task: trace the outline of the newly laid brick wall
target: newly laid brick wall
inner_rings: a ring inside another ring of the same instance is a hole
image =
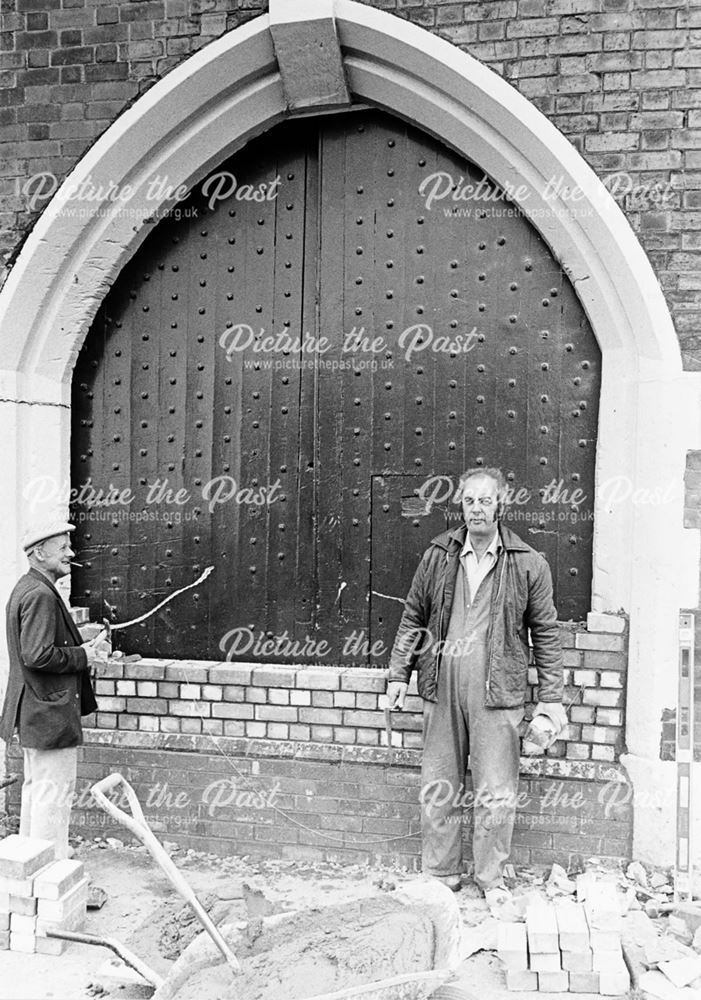
[[[88,785],[118,770],[133,784],[159,834],[185,846],[222,853],[354,861],[380,859],[417,867],[420,855],[420,783],[422,704],[413,674],[404,712],[392,712],[393,744],[388,748],[379,700],[386,687],[386,671],[369,669],[142,659],[128,664],[113,660],[99,667],[96,685],[99,710],[85,721],[86,741],[81,751],[74,828],[76,833],[124,836],[124,831],[93,805]],[[512,859],[517,864],[567,863],[577,856],[629,857],[632,833],[632,791],[616,761],[624,745],[624,702],[627,636],[624,617],[590,614],[587,624],[560,624],[565,656],[566,702],[571,722],[567,739],[557,742],[544,758],[521,758],[521,792]],[[7,771],[21,773],[21,754],[15,742],[8,749]],[[9,811],[19,812],[19,783],[9,793]],[[537,697],[535,669],[530,668],[529,711]],[[466,809],[464,827],[469,841],[472,811]]]
[[[100,729],[161,733],[177,733],[330,743],[377,747],[386,744],[384,716],[378,702],[386,687],[385,671],[350,667],[305,667],[143,659],[128,664],[113,660],[99,667],[96,688],[100,710],[85,722]],[[621,633],[595,632],[564,623],[561,628],[565,660],[566,703],[571,722],[567,740],[559,741],[548,755],[577,760],[615,761],[622,749],[624,737],[625,636]],[[391,713],[395,745],[408,749],[421,748],[422,700],[417,696],[414,676],[404,711]],[[529,671],[528,703],[537,701],[537,675],[534,666]],[[624,627],[624,620],[609,615],[602,627]]]
[[[601,178],[616,189],[616,197],[647,252],[670,305],[688,369],[701,369],[701,6],[690,0],[561,0],[365,0],[375,6],[418,23],[482,61],[534,102],[578,149]],[[125,108],[166,73],[204,45],[266,9],[266,0],[152,0],[109,4],[101,0],[5,0],[0,38],[0,255],[11,262],[39,211],[31,212],[23,186],[26,176],[50,170],[60,181],[92,143]]]
[[[79,773],[73,817],[73,832],[87,837],[114,836],[129,840],[128,832],[94,804],[89,792],[90,784],[117,770],[134,786],[148,821],[161,840],[215,853],[308,860],[398,863],[416,871],[420,866],[420,756],[419,751],[256,739],[193,736],[88,730],[79,755]],[[524,761],[511,861],[518,865],[569,864],[590,856],[621,859],[631,857],[632,795],[623,773],[614,765],[553,760]],[[8,753],[8,770],[21,774],[21,754],[14,743]],[[471,812],[469,808],[464,813],[465,858],[470,859]],[[9,789],[9,812],[19,812],[20,784]],[[127,804],[112,796],[123,809]]]

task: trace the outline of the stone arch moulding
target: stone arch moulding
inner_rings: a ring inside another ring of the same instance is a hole
[[[289,114],[346,107],[353,103],[375,106],[411,121],[474,162],[514,197],[573,281],[602,349],[603,365],[595,508],[593,610],[628,610],[632,623],[629,686],[647,692],[648,710],[641,706],[628,723],[628,747],[654,760],[659,729],[657,665],[675,655],[680,547],[659,531],[658,508],[624,501],[601,488],[616,478],[643,491],[682,481],[685,449],[679,406],[681,363],[671,317],[651,266],[621,211],[575,149],[540,112],[500,77],[454,46],[397,17],[352,0],[271,0],[270,11],[211,43],[168,74],[119,117],[84,156],[50,201],[23,247],[0,296],[0,411],[12,454],[0,487],[0,500],[7,515],[0,587],[6,596],[23,563],[17,541],[28,513],[20,498],[25,484],[38,475],[50,475],[61,485],[69,478],[70,380],[77,353],[106,290],[151,228],[143,221],[165,211],[173,203],[166,186],[194,185],[217,163]],[[74,194],[87,179],[103,197],[89,202],[90,218]],[[682,524],[681,493],[664,507],[669,523]],[[109,198],[114,188],[130,197],[122,203]],[[577,202],[566,200],[565,189],[577,192]],[[168,181],[154,191],[154,178]]]

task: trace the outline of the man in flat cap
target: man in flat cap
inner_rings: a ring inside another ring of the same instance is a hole
[[[20,835],[54,841],[57,859],[69,856],[68,832],[77,768],[77,747],[83,740],[81,718],[97,708],[90,677],[91,667],[105,658],[94,646],[83,641],[65,603],[54,586],[57,581],[69,573],[73,553],[69,535],[75,526],[63,521],[53,521],[34,526],[25,536],[22,544],[31,566],[13,588],[6,610],[7,637],[10,666],[8,685],[0,723],[0,737],[8,743],[17,728],[24,759],[24,782],[22,788]]]

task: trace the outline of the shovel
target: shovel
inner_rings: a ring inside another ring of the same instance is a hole
[[[188,883],[181,874],[148,825],[133,788],[120,773],[112,773],[91,787],[91,793],[100,806],[115,819],[126,827],[144,844],[176,890],[191,907],[201,924],[210,936],[234,974],[240,974],[241,967],[236,957],[211,919]],[[105,793],[122,784],[131,810],[131,816],[122,810],[106,797]]]

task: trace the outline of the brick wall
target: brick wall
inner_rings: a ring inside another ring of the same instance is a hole
[[[91,784],[115,770],[123,774],[135,789],[150,824],[161,840],[215,853],[296,859],[397,863],[417,871],[420,865],[420,755],[417,751],[334,744],[278,742],[266,739],[216,738],[120,731],[112,733],[93,729],[80,753],[76,804],[73,811],[73,832],[87,837],[112,836],[129,839],[128,831],[95,806],[88,791]],[[632,812],[631,790],[618,766],[591,762],[574,763],[558,760],[524,761],[511,860],[518,865],[567,864],[585,857],[628,858],[631,850]],[[21,754],[14,743],[8,754],[8,770],[21,773]],[[20,784],[9,789],[8,810],[15,815],[19,810]],[[469,846],[472,811],[465,811],[464,838]]]
[[[354,860],[382,859],[416,867],[420,852],[419,803],[422,702],[413,676],[404,713],[393,712],[393,746],[388,748],[379,701],[387,682],[383,670],[144,659],[131,663],[113,661],[100,667],[96,685],[100,711],[86,719],[86,743],[81,752],[74,830],[85,835],[125,834],[90,802],[88,785],[116,769],[135,786],[149,818],[161,834],[184,845],[225,853]],[[518,864],[568,863],[575,855],[629,856],[632,831],[632,793],[616,757],[624,747],[625,620],[617,616],[590,614],[587,625],[561,624],[571,731],[541,759],[521,759],[521,801],[512,858]],[[14,744],[8,751],[8,771],[21,771],[20,753]],[[10,792],[10,812],[19,810],[18,784]],[[252,805],[246,793],[255,790],[264,806]],[[465,835],[469,839],[471,812],[466,810]],[[537,688],[529,686],[529,701],[537,700]]]
[[[578,149],[602,179],[614,186],[613,175],[620,175],[616,196],[651,260],[673,314],[687,369],[701,369],[701,276],[701,8],[685,0],[638,0],[467,0],[372,0],[371,4],[425,27],[484,62],[534,102]],[[107,4],[99,0],[11,0],[3,5],[0,60],[0,125],[2,129],[0,180],[0,254],[11,263],[38,212],[31,212],[23,186],[27,176],[50,170],[60,181],[95,139],[140,93],[202,46],[266,9],[265,0],[153,0]]]
[[[112,661],[98,668],[96,687],[100,710],[85,723],[98,729],[158,733],[171,733],[379,747],[386,744],[383,712],[377,703],[386,686],[385,671],[352,667],[305,667],[143,659],[130,663]],[[602,629],[624,629],[624,619],[609,615],[589,616],[603,631],[598,632],[571,625],[560,625],[565,654],[566,703],[569,707],[569,736],[549,751],[550,757],[614,762],[623,748],[624,730],[625,634]],[[407,749],[421,748],[422,700],[416,694],[416,680],[413,676],[404,712],[392,713],[393,745]],[[528,702],[537,701],[536,670],[530,667]]]

